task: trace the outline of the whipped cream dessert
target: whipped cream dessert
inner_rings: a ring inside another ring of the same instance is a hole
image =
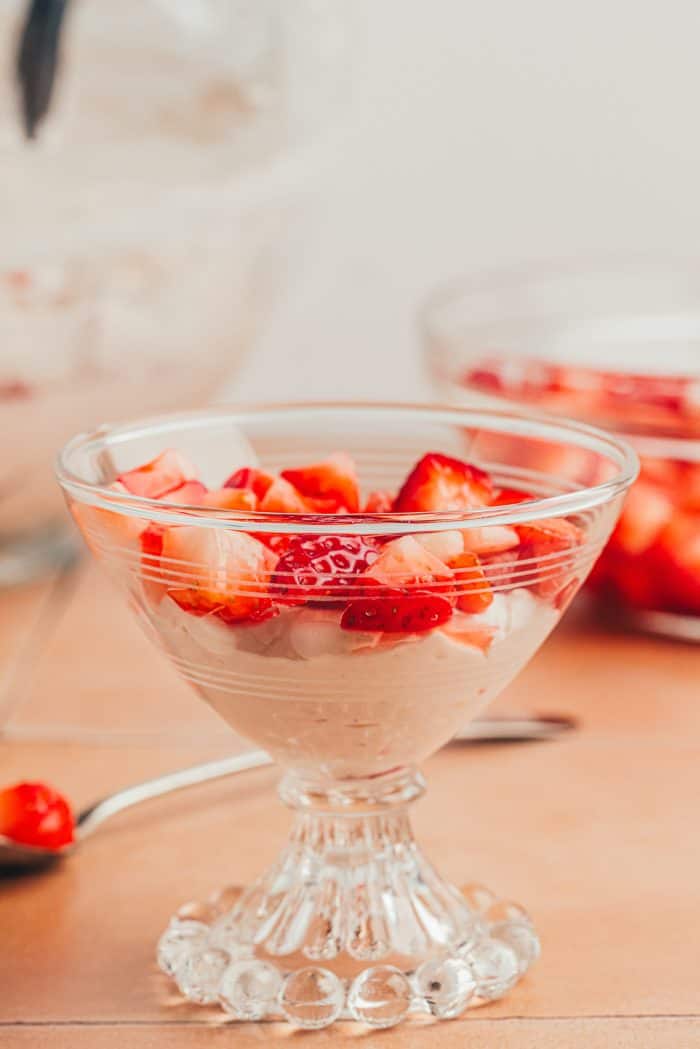
[[[183,524],[166,524],[80,504],[73,507],[77,519],[95,553],[128,558],[131,598],[149,633],[206,701],[242,736],[264,748],[283,765],[341,779],[369,777],[422,760],[445,742],[506,685],[543,642],[577,588],[585,546],[582,528],[566,518],[537,520],[516,526],[469,526],[470,511],[532,500],[526,491],[500,488],[477,466],[433,452],[420,459],[399,490],[361,493],[353,461],[344,452],[304,467],[269,473],[258,463],[247,443],[230,439],[211,454],[228,455],[239,465],[220,488],[207,487],[190,461],[172,450],[113,479],[111,491],[159,500],[183,510]],[[441,530],[400,534],[403,516],[442,509],[458,511],[464,516]],[[379,514],[385,534],[363,531],[366,520],[376,529]],[[322,534],[303,529],[310,519],[328,530]],[[207,463],[206,481],[211,485],[217,472],[213,460]],[[205,518],[187,512],[188,507],[211,508]]]
[[[309,608],[291,609],[258,625],[231,627],[212,617],[198,618],[183,611],[173,600],[165,596],[151,620],[160,642],[183,675],[236,732],[265,749],[284,767],[313,768],[335,778],[368,777],[406,763],[419,763],[444,743],[505,687],[542,642],[560,617],[556,609],[524,588],[497,595],[487,611],[477,616],[455,613],[448,629],[439,628],[422,635],[396,636],[343,631],[335,611]],[[482,646],[493,630],[491,644]]]

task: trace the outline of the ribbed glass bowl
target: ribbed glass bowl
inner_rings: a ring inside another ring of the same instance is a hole
[[[225,892],[176,914],[161,940],[158,961],[188,999],[219,1004],[238,1019],[284,1017],[302,1027],[321,1027],[342,1016],[388,1027],[416,1009],[452,1017],[474,1002],[502,996],[527,969],[540,949],[533,927],[523,908],[497,900],[485,890],[458,891],[434,870],[413,840],[406,809],[424,788],[417,766],[447,741],[516,675],[552,629],[603,547],[636,470],[636,457],[624,443],[588,427],[518,414],[393,405],[304,405],[254,408],[166,417],[75,438],[59,458],[59,478],[85,540],[122,590],[145,629],[194,688],[237,732],[269,752],[285,771],[279,793],[296,814],[289,842],[277,862],[242,893]],[[317,505],[314,513],[275,510],[268,487],[260,510],[204,507],[202,489],[218,488],[230,472],[250,467],[273,474],[343,451],[354,457],[360,478],[371,490],[395,490],[414,462],[429,450],[487,471],[502,503],[437,510],[359,513],[354,493],[339,514]],[[199,477],[180,496],[146,497],[152,475],[127,473],[169,448],[196,466]],[[543,451],[567,454],[554,472],[541,468]]]

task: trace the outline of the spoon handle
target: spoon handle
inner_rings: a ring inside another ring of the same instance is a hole
[[[76,820],[76,836],[82,840],[111,816],[139,803],[188,787],[245,771],[272,764],[272,760],[265,751],[255,750],[246,753],[185,768],[133,785],[97,801],[79,813]]]

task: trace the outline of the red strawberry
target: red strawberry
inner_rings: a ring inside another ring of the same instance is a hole
[[[454,600],[453,573],[442,561],[431,553],[419,542],[411,536],[404,536],[385,543],[375,561],[365,574],[363,582],[370,580],[370,585],[379,584],[393,590],[418,588],[440,594]]]
[[[550,518],[515,526],[521,541],[521,560],[542,559],[538,565],[529,567],[532,575],[529,581],[536,591],[544,597],[555,597],[569,581],[569,573],[572,567],[571,559],[564,556],[567,551],[572,551],[583,542],[583,533],[576,525],[564,518]]]
[[[160,557],[160,572],[169,596],[183,609],[198,615],[213,614],[230,623],[248,619],[256,620],[272,614],[272,603],[268,595],[269,576],[277,557],[266,547],[247,533],[194,526],[176,526],[165,529]]]
[[[363,508],[364,513],[382,514],[391,512],[394,504],[394,497],[391,492],[382,490],[370,492]]]
[[[673,515],[674,505],[670,498],[658,487],[646,481],[638,481],[628,493],[623,510],[612,539],[613,544],[629,554],[639,554],[649,548]]]
[[[273,475],[267,473],[256,468],[241,468],[233,473],[224,483],[223,488],[240,489],[248,489],[252,491],[258,500],[262,500],[275,479]]]
[[[534,494],[514,488],[503,488],[497,490],[491,501],[491,505],[497,506],[504,505],[514,505],[522,502],[535,500],[537,498]]]
[[[205,505],[205,501],[207,494],[207,489],[200,481],[196,480],[188,481],[167,493],[167,501],[185,505],[200,506]]]
[[[328,500],[335,504],[337,508],[342,507],[352,514],[359,511],[359,489],[355,465],[351,457],[344,453],[336,453],[324,461],[301,468],[283,470],[280,476],[294,486],[304,498]]]
[[[488,526],[484,527],[463,530],[462,535],[465,549],[481,556],[495,554],[518,547],[520,542],[519,536],[514,528],[506,526]]]
[[[457,606],[460,611],[471,613],[480,613],[493,602],[493,595],[488,581],[481,567],[479,559],[474,553],[464,552],[452,562],[450,566],[454,573],[457,596]]]
[[[302,514],[335,514],[341,512],[346,512],[344,508],[339,510],[336,499],[328,499],[314,498],[302,496],[292,484],[281,477],[274,480],[257,508],[262,512],[275,513]]]
[[[209,507],[220,509],[249,511],[253,511],[257,508],[258,500],[253,490],[245,488],[225,488],[207,492],[203,499],[203,505]]]
[[[188,482],[196,480],[196,470],[182,455],[173,450],[166,450],[153,460],[137,468],[122,474],[117,479],[130,493],[146,498],[159,499]]]
[[[64,797],[46,784],[34,782],[24,782],[0,791],[0,834],[19,843],[57,849],[74,841],[74,821],[70,806]]]
[[[409,595],[402,591],[392,592],[383,589],[381,596],[350,601],[341,618],[341,628],[348,631],[377,631],[389,633],[422,633],[433,629],[448,621],[452,614],[451,604],[444,598],[426,593],[413,593]]]
[[[421,512],[463,510],[483,506],[489,503],[494,493],[489,475],[477,467],[438,453],[429,453],[419,461],[408,476],[395,501],[394,510],[398,512]]]
[[[663,531],[647,556],[653,558],[651,562],[666,599],[666,605],[671,611],[700,615],[700,515],[677,513]]]
[[[343,589],[353,588],[357,589],[360,576],[364,574],[378,557],[378,548],[371,542],[359,537],[330,535],[326,536],[293,539],[284,553],[280,556],[271,582],[274,595],[281,601],[288,604],[333,602],[341,598]]]

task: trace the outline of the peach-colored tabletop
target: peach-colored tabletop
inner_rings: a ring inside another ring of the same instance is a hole
[[[449,747],[428,763],[429,792],[415,807],[415,829],[432,857],[457,884],[478,880],[528,906],[543,938],[543,958],[508,998],[449,1023],[415,1022],[385,1033],[370,1033],[348,1024],[323,1032],[293,1035],[282,1026],[221,1024],[217,1014],[179,1004],[154,966],[154,943],[171,913],[184,901],[227,883],[245,882],[275,855],[290,819],[274,794],[275,771],[261,770],[147,805],[115,818],[70,861],[46,873],[20,879],[0,878],[0,1046],[21,1049],[190,1049],[298,1044],[416,1049],[469,1046],[478,1049],[689,1049],[700,1044],[700,649],[604,633],[575,610],[500,703],[510,708],[571,714],[579,720],[579,729],[556,743]],[[86,568],[0,598],[0,782],[44,778],[63,788],[78,805],[129,782],[242,747],[153,651],[94,568]]]

